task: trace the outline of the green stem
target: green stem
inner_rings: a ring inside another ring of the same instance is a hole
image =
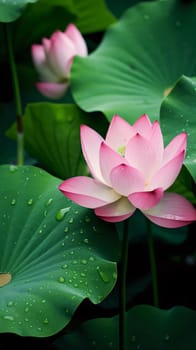
[[[19,83],[16,66],[14,55],[13,47],[12,32],[11,24],[7,22],[6,27],[6,33],[7,39],[8,53],[10,66],[12,77],[13,85],[13,89],[15,100],[16,107],[17,125],[17,164],[19,165],[23,165],[24,161],[24,141],[22,118],[22,105],[21,100]]]
[[[148,220],[148,225],[147,236],[148,246],[150,262],[150,266],[152,281],[153,299],[153,304],[155,307],[159,307],[159,299],[158,288],[157,273],[157,269],[155,256],[155,252],[154,241],[152,233],[151,226],[150,222]]]
[[[128,226],[128,221],[127,219],[124,223],[124,228],[122,244],[121,256],[120,267],[120,281],[119,302],[119,349],[121,350],[125,350],[126,348],[127,339],[126,320],[126,276],[127,272],[128,256],[128,231],[129,233]]]

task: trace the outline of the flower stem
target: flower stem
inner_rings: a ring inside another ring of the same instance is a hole
[[[128,226],[128,221],[127,219],[124,223],[124,227],[122,245],[121,255],[120,268],[120,284],[119,289],[120,287],[119,294],[119,349],[122,350],[126,350],[127,342],[126,318],[126,276],[127,272],[128,256],[128,231],[129,233]]]
[[[23,133],[22,114],[22,107],[18,77],[15,60],[14,55],[13,45],[11,24],[9,23],[5,24],[6,28],[7,44],[10,67],[12,76],[13,86],[14,98],[15,96],[16,111],[17,121],[16,119],[17,125],[17,164],[19,165],[23,165],[24,161],[24,137]]]
[[[152,281],[153,300],[153,304],[155,307],[159,307],[159,299],[158,288],[157,273],[157,269],[155,255],[155,250],[153,237],[151,227],[151,225],[149,221],[148,222],[147,239],[148,243],[148,247],[150,262],[150,266]]]

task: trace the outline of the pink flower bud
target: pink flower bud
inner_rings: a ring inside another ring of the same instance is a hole
[[[85,42],[81,34],[74,24],[69,24],[66,29],[65,32],[57,31],[53,33],[50,39],[42,38],[42,45],[33,44],[31,50],[33,62],[39,74],[40,78],[40,82],[36,83],[37,89],[44,95],[49,98],[54,99],[58,99],[64,95],[69,85],[70,71],[73,60],[76,55],[81,56],[87,56],[87,47]]]

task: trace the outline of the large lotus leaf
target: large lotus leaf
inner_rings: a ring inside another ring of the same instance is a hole
[[[188,141],[187,152],[186,157],[184,163],[187,168],[190,172],[195,181],[196,181],[196,118],[196,77],[191,78],[184,76],[177,82],[175,87],[162,104],[160,113],[162,129],[167,143],[176,135],[182,132],[186,131],[188,136]]]
[[[25,147],[30,155],[42,163],[45,168],[53,174],[63,179],[73,176],[87,174],[87,167],[82,154],[80,143],[80,125],[85,124],[97,126],[99,130],[104,130],[107,124],[107,122],[104,117],[90,116],[80,110],[76,105],[66,104],[58,104],[54,103],[40,102],[27,105],[23,119],[24,127],[24,135]],[[8,137],[15,138],[15,125],[7,133]]]
[[[27,4],[28,3],[33,3],[37,1],[38,0],[0,0],[0,22],[11,22],[15,20],[20,16],[21,12],[21,11]]]
[[[132,122],[142,114],[147,112],[152,120],[159,118],[160,104],[182,74],[192,76],[196,75],[196,28],[195,24],[196,12],[196,1],[185,3],[174,0],[140,3],[127,10],[119,22],[115,24],[108,29],[100,46],[87,58],[76,57],[72,67],[71,76],[73,96],[81,108],[87,111],[99,110],[106,114],[107,118],[111,120],[113,114],[118,114]]]
[[[88,210],[73,203],[62,195],[58,189],[60,180],[50,175],[37,167],[30,166],[18,167],[6,165],[0,167],[0,279],[0,332],[4,333],[9,332],[25,336],[34,336],[43,337],[51,335],[63,328],[71,319],[75,310],[84,299],[88,298],[94,303],[99,303],[109,294],[116,282],[116,263],[118,256],[118,238],[113,225],[109,225],[95,217],[92,210]]]
[[[196,312],[184,307],[177,307],[167,310],[161,310],[151,306],[143,305],[132,308],[127,314],[127,349],[132,350],[196,350],[196,334],[195,330],[196,316]],[[75,332],[58,339],[54,344],[57,349],[61,350],[66,349],[70,349],[74,350],[78,349],[83,350],[97,349],[102,350],[107,350],[111,349],[115,350],[119,350],[118,339],[118,316],[110,319],[99,319],[88,321],[85,323]]]

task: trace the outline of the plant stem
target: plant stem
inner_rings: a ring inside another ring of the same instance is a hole
[[[128,226],[128,221],[127,219],[124,223],[124,227],[122,245],[121,255],[120,268],[120,284],[119,289],[120,287],[119,294],[119,349],[122,350],[126,350],[127,337],[126,322],[126,276],[127,272],[128,256],[128,231],[129,233]]]
[[[153,299],[153,304],[155,307],[159,307],[159,299],[158,290],[157,273],[157,269],[155,256],[155,252],[154,241],[152,233],[151,226],[150,222],[148,221],[147,239],[148,243],[148,247],[150,262],[150,266],[152,281]]]
[[[12,76],[13,86],[14,98],[15,96],[16,111],[17,121],[16,119],[17,125],[17,164],[19,165],[23,165],[24,161],[24,137],[23,133],[22,114],[22,105],[21,100],[19,83],[18,78],[16,66],[14,55],[13,47],[12,32],[11,24],[9,23],[5,23],[6,29],[7,43],[8,49],[8,53],[11,72]]]

